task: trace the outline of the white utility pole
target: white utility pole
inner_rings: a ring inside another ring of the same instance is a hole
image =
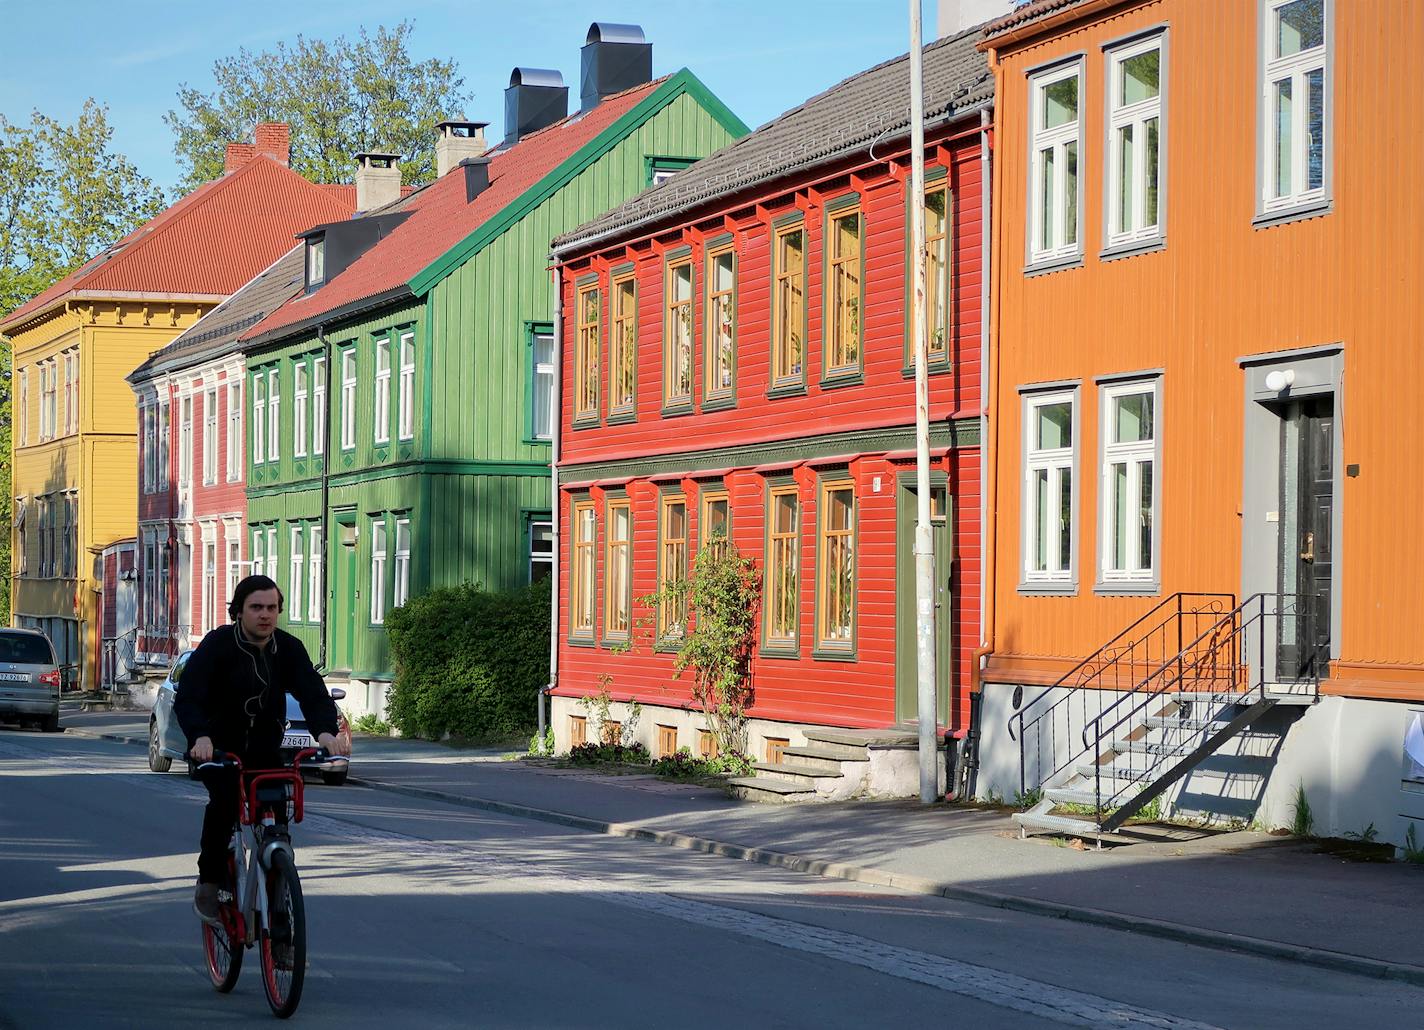
[[[910,47],[909,51],[911,150],[911,172],[909,218],[911,225],[912,285],[909,323],[912,334],[915,376],[916,477],[917,519],[915,538],[916,631],[920,796],[921,803],[932,804],[938,797],[938,775],[934,557],[931,518],[931,492],[929,460],[926,298],[926,251],[924,179],[924,125],[922,65],[921,0],[910,0]]]

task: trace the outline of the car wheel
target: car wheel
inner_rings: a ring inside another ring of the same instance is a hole
[[[148,764],[151,771],[158,773],[167,773],[171,766],[172,759],[162,753],[159,735],[156,721],[151,720],[149,729]]]
[[[52,714],[44,717],[39,723],[39,727],[42,732],[49,733],[56,733],[61,731],[59,713],[56,712]]]
[[[321,775],[322,780],[326,785],[337,786],[343,785],[347,781],[348,772],[344,770],[337,772],[322,772]]]

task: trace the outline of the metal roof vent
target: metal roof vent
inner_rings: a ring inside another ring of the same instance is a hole
[[[555,70],[515,67],[511,73],[510,82],[505,92],[505,144],[509,145],[538,130],[553,124],[567,116],[568,90],[559,71]]]
[[[488,188],[490,183],[489,172],[490,159],[482,157],[465,158],[458,165],[463,171],[465,180],[467,203],[473,202],[475,198]]]
[[[648,82],[652,79],[652,45],[646,42],[641,26],[594,21],[589,28],[585,45],[581,51],[581,110],[589,111],[607,97]]]

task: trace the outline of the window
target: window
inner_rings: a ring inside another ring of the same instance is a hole
[[[266,528],[266,565],[265,574],[275,582],[278,574],[278,552],[277,529],[275,524]]]
[[[590,500],[582,500],[575,503],[572,508],[573,546],[570,627],[571,636],[588,639],[593,636],[595,613],[595,552],[596,532],[594,503]]]
[[[391,348],[389,340],[382,339],[375,342],[374,417],[373,442],[377,444],[389,443],[390,435]]]
[[[659,185],[673,177],[679,172],[696,162],[697,158],[687,157],[669,157],[655,156],[646,158],[647,178],[646,185],[651,186]]]
[[[254,464],[264,463],[266,454],[265,435],[266,416],[265,411],[265,379],[263,373],[259,371],[253,376],[252,393],[253,406],[251,419],[253,439],[252,451]]]
[[[399,365],[397,430],[399,439],[405,441],[413,439],[414,395],[415,362],[414,347],[414,333],[402,333],[399,339]]]
[[[949,243],[950,192],[947,181],[927,189],[925,197],[925,229],[927,250],[926,271],[926,305],[927,355],[930,366],[946,364],[949,355],[950,315],[950,262]]]
[[[169,487],[170,473],[171,430],[171,409],[170,402],[165,399],[160,401],[158,414],[159,422],[159,444],[157,462],[157,487],[165,490]]]
[[[187,487],[191,482],[193,459],[193,395],[184,395],[180,401],[180,420],[179,479],[180,485]]]
[[[678,749],[678,732],[676,726],[657,724],[657,757],[666,757],[675,754]]]
[[[707,292],[705,341],[704,400],[730,400],[734,395],[736,359],[735,352],[735,253],[729,246],[714,251],[707,257],[706,288]]]
[[[307,453],[308,427],[307,417],[308,397],[308,369],[305,361],[297,361],[293,367],[294,384],[293,397],[293,452],[296,457],[305,457]]]
[[[312,382],[313,386],[312,403],[313,404],[311,454],[316,455],[324,455],[327,430],[327,384],[326,357],[320,356],[313,359]]]
[[[387,529],[384,515],[371,519],[371,554],[370,617],[372,625],[383,624],[385,611],[387,549]]]
[[[669,265],[665,276],[664,369],[663,401],[664,407],[690,406],[692,400],[693,372],[693,271],[690,259]]]
[[[140,575],[139,593],[140,591],[141,620],[146,631],[151,631],[158,628],[157,607],[155,592],[155,571],[157,567],[157,542],[149,530],[143,530],[144,544],[144,555]]]
[[[862,325],[861,312],[862,293],[861,286],[862,228],[860,210],[834,212],[828,222],[825,359],[825,374],[830,377],[858,370],[860,362]]]
[[[215,538],[216,526],[211,524],[203,527],[202,569],[202,591],[201,630],[204,635],[215,627],[218,603],[217,590],[217,548]]]
[[[313,524],[308,530],[308,585],[307,589],[308,611],[308,621],[315,623],[320,622],[322,617],[324,559],[325,553],[323,547],[323,532],[321,524]]]
[[[769,498],[765,593],[763,604],[766,645],[772,648],[796,648],[799,608],[799,498],[794,483],[772,488]]]
[[[1103,386],[1102,391],[1103,480],[1100,493],[1102,514],[1101,583],[1151,584],[1155,579],[1156,487],[1158,479],[1157,437],[1157,381]]]
[[[855,500],[853,483],[847,479],[822,484],[818,519],[819,535],[817,569],[817,645],[826,649],[849,650],[854,642],[855,566]]]
[[[155,545],[157,549],[157,578],[156,589],[157,609],[155,613],[156,626],[166,632],[174,628],[171,613],[172,605],[171,590],[171,567],[173,559],[169,547],[168,540],[163,540],[160,544],[155,536]],[[191,617],[185,612],[184,619]]]
[[[1030,231],[1029,262],[1036,263],[1070,258],[1079,254],[1079,151],[1081,135],[1080,106],[1081,63],[1075,63],[1036,75],[1030,81],[1031,94]]]
[[[1109,101],[1107,206],[1108,222],[1106,243],[1110,247],[1125,246],[1161,236],[1160,199],[1162,132],[1161,70],[1163,45],[1160,35],[1113,51],[1107,55]]]
[[[218,392],[215,386],[204,393],[203,460],[203,481],[207,486],[217,482],[218,446],[217,440],[218,424]]]
[[[700,530],[702,546],[720,552],[726,549],[730,536],[730,517],[729,496],[724,489],[716,488],[701,491],[701,507]]]
[[[18,417],[19,441],[21,447],[29,444],[28,434],[29,414],[29,376],[28,369],[22,369],[19,374],[19,413]]]
[[[288,622],[300,622],[303,609],[301,601],[304,583],[304,550],[303,527],[299,524],[290,526],[289,587],[285,601],[288,614]]]
[[[237,482],[241,477],[242,433],[242,413],[241,380],[234,378],[228,383],[227,391],[227,482]]]
[[[610,381],[609,416],[630,415],[635,412],[636,404],[637,353],[636,280],[630,274],[613,280],[611,288],[612,303],[610,345]]]
[[[773,301],[774,311],[774,348],[773,389],[804,384],[805,288],[804,254],[805,236],[803,225],[795,225],[777,230],[775,239],[774,260],[775,281]]]
[[[48,441],[56,436],[57,372],[55,360],[50,359],[39,364],[41,386],[40,441]]]
[[[553,567],[553,529],[551,521],[541,520],[531,520],[529,524],[529,582],[534,583],[551,576]]]
[[[357,375],[356,366],[356,353],[354,347],[349,347],[341,351],[341,450],[353,450],[356,442],[356,412],[355,408]]]
[[[605,569],[604,638],[626,640],[630,634],[632,557],[632,521],[631,506],[626,496],[608,500],[607,515]]]
[[[63,528],[61,574],[71,579],[77,575],[78,565],[78,495],[71,492],[64,495],[62,500],[64,521]]]
[[[267,457],[270,462],[277,462],[280,454],[279,445],[280,401],[278,369],[274,368],[267,373],[267,414],[268,418],[267,435]]]
[[[685,497],[680,494],[666,494],[661,499],[661,508],[658,577],[658,590],[675,592],[683,586],[687,576],[687,514]],[[685,597],[675,596],[659,606],[657,627],[659,639],[674,639],[682,637],[686,626],[687,610]]]
[[[13,531],[14,535],[13,556],[13,568],[16,576],[28,576],[28,550],[26,536],[27,503],[25,497],[15,497],[13,504]]]
[[[63,353],[64,375],[64,394],[65,424],[64,429],[66,436],[79,431],[79,357],[77,349]]]
[[[311,292],[322,284],[325,278],[325,244],[324,235],[319,235],[308,238],[306,248],[306,292]]]
[[[265,573],[265,532],[261,526],[255,526],[252,530],[252,539],[250,551],[251,557],[251,575],[260,575]]]
[[[1069,392],[1029,396],[1025,398],[1026,461],[1024,487],[1024,580],[1026,584],[1071,584],[1073,573],[1074,541],[1074,515],[1073,470],[1075,462],[1075,395]]]
[[[1262,213],[1269,214],[1288,208],[1320,204],[1327,199],[1327,179],[1330,156],[1327,150],[1331,99],[1327,80],[1330,18],[1333,12],[1329,0],[1264,0],[1262,108],[1260,126],[1262,181]]]
[[[141,408],[142,440],[142,488],[144,493],[152,493],[155,489],[157,449],[157,412],[155,406],[147,405]]]
[[[394,563],[394,588],[393,607],[402,607],[409,598],[410,548],[411,543],[410,532],[410,518],[401,516],[396,523],[396,529]]]
[[[570,747],[576,747],[587,743],[587,718],[583,716],[571,716],[569,718]]]
[[[242,576],[241,543],[237,523],[225,524],[226,558],[226,570],[225,597],[231,599],[235,594],[235,589]]]
[[[574,421],[597,419],[599,402],[599,342],[600,294],[595,285],[579,290],[576,307],[577,322]]]
[[[551,327],[531,327],[530,336],[532,371],[531,440],[552,441],[554,422],[554,392],[556,371],[554,361],[554,339]]]

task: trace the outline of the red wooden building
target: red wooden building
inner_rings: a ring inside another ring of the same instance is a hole
[[[607,686],[626,725],[633,699],[643,706],[634,734],[656,754],[710,743],[686,681],[672,675],[677,616],[646,611],[637,599],[686,574],[701,543],[722,534],[755,563],[763,586],[748,743],[754,757],[772,763],[817,756],[832,739],[895,743],[897,733],[839,734],[825,730],[884,731],[913,723],[917,715],[914,633],[914,383],[907,331],[909,160],[908,59],[903,56],[849,79],[554,243],[561,300],[558,649],[551,720],[559,750],[595,733],[581,699]],[[993,84],[973,31],[925,49],[927,231],[930,253],[931,436],[936,530],[941,726],[953,732],[967,724],[971,665],[980,640],[980,440],[988,129]],[[867,789],[863,780],[787,776],[823,794]]]

